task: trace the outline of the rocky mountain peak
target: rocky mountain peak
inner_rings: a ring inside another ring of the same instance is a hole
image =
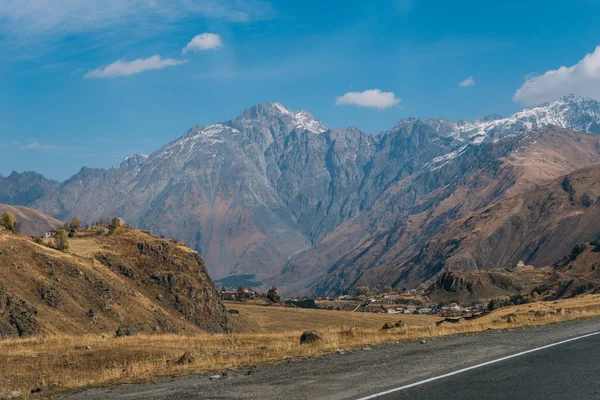
[[[113,168],[118,169],[123,169],[129,171],[134,170],[138,170],[143,163],[148,159],[148,155],[142,154],[136,154],[126,158],[118,165]]]
[[[499,120],[503,118],[503,117],[498,114],[493,114],[489,115],[479,119],[478,121],[487,122],[489,122]]]
[[[288,109],[278,102],[266,102],[254,106],[244,111],[241,116],[231,121],[229,124],[241,130],[254,130],[264,128],[283,133],[288,133],[295,129],[304,130],[309,131],[316,134],[324,132],[328,129],[324,124],[317,120],[307,110],[293,111]]]

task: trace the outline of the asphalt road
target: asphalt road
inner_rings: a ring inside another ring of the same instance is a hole
[[[150,384],[139,384],[89,390],[67,397],[72,400],[119,399],[357,399],[436,377],[500,358],[583,335],[600,331],[600,318],[533,328],[448,337],[429,340],[425,344],[415,341],[375,347],[344,354],[334,354],[308,360],[288,360],[280,364],[228,372],[228,379],[211,380],[205,375],[197,375]],[[595,335],[474,369],[417,386],[378,397],[383,400],[400,399],[575,399],[600,398],[600,335]]]
[[[600,335],[595,335],[557,346],[496,363],[462,373],[382,396],[376,396],[377,400],[399,400],[412,399],[447,400],[451,398],[459,398],[463,400],[496,399],[600,399],[600,368],[598,361],[600,354]]]

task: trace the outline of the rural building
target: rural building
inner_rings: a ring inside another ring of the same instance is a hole
[[[237,293],[233,291],[220,291],[219,294],[219,296],[221,300],[234,301],[236,300]]]
[[[118,226],[120,227],[125,225],[125,220],[121,218],[113,218],[112,222],[113,226]]]
[[[407,314],[411,314],[415,312],[416,308],[414,305],[407,305],[404,309],[404,313]]]
[[[47,239],[50,238],[54,238],[56,236],[57,232],[56,230],[52,230],[45,232],[45,233],[43,237]]]

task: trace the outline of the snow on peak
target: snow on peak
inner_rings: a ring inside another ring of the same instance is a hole
[[[118,165],[113,166],[112,169],[116,169],[131,170],[135,171],[136,173],[139,172],[141,165],[147,160],[149,156],[144,154],[135,154],[126,158]]]
[[[288,118],[291,120],[291,124],[293,128],[306,130],[316,134],[321,133],[327,130],[327,127],[319,121],[314,118],[308,111],[304,110],[296,111],[292,111],[288,109],[278,102],[273,102],[275,103],[271,103],[272,107],[278,111],[281,117]]]
[[[327,130],[327,127],[319,121],[314,118],[310,113],[304,110],[300,110],[302,111],[292,113],[296,128],[304,129],[311,132],[316,134],[321,133]]]
[[[600,103],[594,100],[573,95],[568,95],[560,98],[555,101],[519,111],[509,117],[503,118],[496,116],[488,117],[474,121],[451,121],[438,119],[436,123],[430,122],[431,126],[442,134],[464,140],[468,140],[475,136],[484,135],[497,139],[507,136],[520,134],[530,130],[552,125],[576,131],[591,133],[599,133],[597,129],[600,122]],[[592,132],[592,128],[597,131]]]
[[[309,112],[304,110],[298,111],[293,111],[288,109],[278,102],[264,103],[255,106],[247,110],[239,117],[231,122],[232,125],[239,126],[243,129],[247,128],[251,129],[257,125],[261,125],[265,123],[270,124],[283,124],[289,132],[294,129],[300,129],[309,131],[316,134],[322,133],[328,129],[324,124],[314,118]]]
[[[199,130],[196,134],[196,136],[204,136],[206,137],[211,136],[215,136],[221,133],[223,130],[229,128],[227,127],[222,124],[218,123],[217,124],[213,124],[205,127]]]
[[[277,109],[281,114],[288,115],[292,114],[292,112],[286,108],[280,103],[278,102],[274,102],[276,103],[272,103],[273,107]]]

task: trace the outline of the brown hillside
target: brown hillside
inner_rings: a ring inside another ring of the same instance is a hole
[[[114,333],[118,327],[134,327],[137,331],[149,333],[168,332],[183,332],[196,333],[201,331],[222,332],[228,330],[226,314],[202,260],[197,253],[177,243],[156,238],[129,228],[123,227],[105,235],[98,235],[99,230],[84,231],[79,237],[71,239],[69,252],[63,253],[23,237],[0,231],[0,337],[9,337],[52,334]]]
[[[42,236],[46,231],[53,230],[64,223],[39,211],[28,207],[0,204],[0,215],[6,212],[13,214],[20,225],[20,229],[21,233],[31,236]]]
[[[515,295],[533,295],[538,299],[552,300],[562,298],[567,298],[586,293],[597,293],[600,289],[600,242],[594,242],[575,246],[568,255],[554,265],[535,269],[530,266],[519,268],[472,271],[448,271],[441,273],[427,291],[427,297],[436,302],[458,302],[466,304]]]
[[[553,268],[543,268],[526,271],[509,271],[505,270],[483,271],[450,271],[442,273],[427,291],[427,297],[434,302],[458,303],[463,305],[483,302],[491,299],[507,297],[517,294],[530,294],[532,290],[541,286],[552,278]]]
[[[537,267],[555,264],[570,254],[575,245],[596,240],[600,232],[600,204],[597,200],[600,196],[600,164],[595,164],[555,180],[551,183],[517,196],[504,200],[456,221],[426,244],[420,254],[398,270],[398,282],[403,280],[414,281],[427,279],[444,270],[474,270],[504,268],[514,265],[520,260]]]

